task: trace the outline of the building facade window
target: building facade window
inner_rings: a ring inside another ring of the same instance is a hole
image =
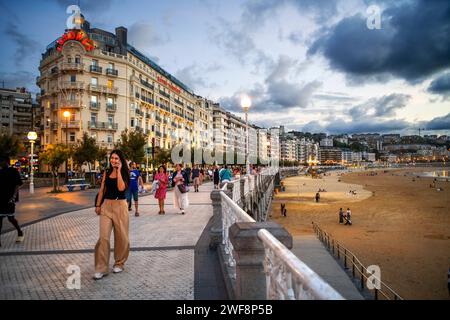
[[[113,142],[113,138],[112,134],[108,134],[107,138],[107,142],[110,144],[114,143]]]
[[[71,75],[70,78],[70,82],[73,82],[71,83],[76,82],[76,75]]]
[[[91,80],[91,85],[97,86],[98,84],[98,78],[92,77]]]
[[[71,142],[75,142],[75,133],[74,132],[70,132],[69,135],[69,141]]]
[[[91,113],[91,123],[95,124],[97,121],[97,113]]]

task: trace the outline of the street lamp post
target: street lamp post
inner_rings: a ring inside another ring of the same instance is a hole
[[[66,121],[66,146],[68,146],[68,121],[71,115],[72,114],[68,111],[64,111],[63,114],[64,117]],[[66,182],[68,182],[68,160],[66,160],[65,163],[65,168]]]
[[[243,109],[245,114],[246,130],[246,173],[248,174],[250,173],[249,154],[249,135],[248,116],[248,112],[251,105],[251,100],[249,96],[245,95],[244,94],[241,98],[241,105]]]
[[[30,141],[31,145],[31,153],[30,162],[31,166],[30,171],[30,179],[29,190],[30,194],[34,194],[34,165],[33,167],[34,145],[36,138],[37,140],[37,136],[36,132],[32,131],[30,131],[27,136],[27,137]]]

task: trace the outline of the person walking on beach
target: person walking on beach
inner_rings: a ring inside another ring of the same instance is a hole
[[[214,169],[213,173],[213,177],[214,189],[219,189],[220,178],[219,175],[219,171],[217,167],[217,165]]]
[[[131,210],[132,202],[131,204],[132,199],[134,200],[135,208],[135,216],[137,217],[139,216],[138,205],[138,196],[139,186],[144,187],[143,183],[142,178],[135,162],[131,162],[130,165],[131,169],[129,175],[130,173],[130,180],[129,187],[126,194],[128,206],[128,210],[131,211],[132,209]]]
[[[339,213],[339,224],[343,224],[344,222],[344,212],[342,208],[340,208]]]
[[[198,189],[200,182],[200,170],[196,167],[198,166],[194,164],[193,168],[191,172],[191,181],[193,181],[194,185],[194,192],[199,192]]]
[[[158,187],[155,193],[155,198],[158,199],[159,207],[160,208],[159,212],[160,216],[165,214],[164,207],[164,202],[166,197],[167,187],[169,182],[169,178],[165,167],[161,165],[158,169],[158,173],[155,176],[155,181],[158,181]]]
[[[0,236],[4,217],[7,217],[8,221],[16,228],[18,234],[16,242],[18,243],[23,242],[24,238],[24,234],[15,218],[15,203],[18,199],[18,195],[19,187],[23,184],[19,172],[15,168],[9,167],[10,160],[9,157],[2,157],[0,160],[0,229]],[[0,242],[0,248],[1,246],[1,240]]]
[[[352,225],[351,218],[351,212],[350,208],[347,208],[346,215],[345,219],[346,221],[345,225]]]
[[[320,200],[320,194],[318,191],[315,196],[316,203],[318,203]]]
[[[174,206],[177,210],[181,211],[181,214],[184,215],[187,208],[189,204],[187,189],[187,184],[188,178],[186,172],[182,170],[182,165],[177,163],[176,169],[172,176],[172,183],[174,187],[173,198],[174,202]]]
[[[129,186],[130,180],[130,175],[127,163],[124,155],[122,151],[116,149],[111,152],[110,157],[110,167],[104,173],[99,193],[97,198],[95,211],[100,219],[100,236],[95,248],[95,270],[94,279],[99,280],[108,274],[110,254],[110,242],[111,232],[114,228],[114,256],[115,262],[113,268],[113,273],[121,273],[124,269],[124,265],[128,258],[130,246],[129,239],[129,218],[126,199],[126,192]]]

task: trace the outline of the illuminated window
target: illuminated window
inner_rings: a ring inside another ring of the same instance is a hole
[[[112,88],[114,83],[113,80],[108,80],[108,88]]]

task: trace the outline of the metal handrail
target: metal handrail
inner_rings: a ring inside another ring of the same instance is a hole
[[[366,288],[374,291],[374,299],[379,301],[379,294],[388,300],[403,300],[403,298],[382,281],[369,273],[367,269],[356,256],[356,255],[338,242],[328,233],[324,231],[314,222],[312,222],[313,228],[319,239],[332,254],[337,256],[338,260],[343,260],[345,269],[351,268],[353,278],[357,278],[357,273],[360,281],[361,290],[364,290],[364,284],[369,278],[376,280],[380,285],[380,289],[374,288],[375,289]],[[371,276],[366,276],[368,272]],[[384,286],[386,290],[382,290]]]

